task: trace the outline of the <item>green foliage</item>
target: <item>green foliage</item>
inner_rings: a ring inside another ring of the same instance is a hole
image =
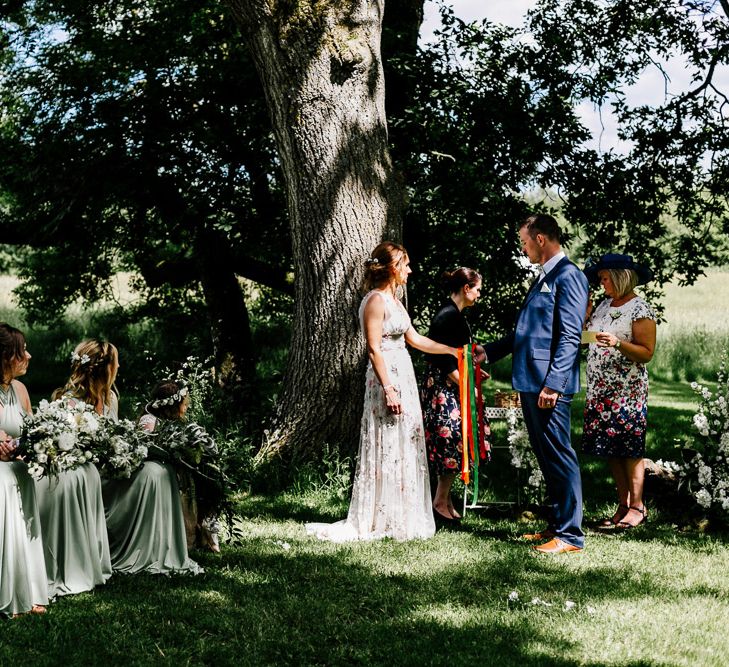
[[[415,94],[409,107],[390,120],[400,140],[394,151],[410,191],[404,239],[417,267],[410,291],[417,314],[425,323],[444,297],[436,294],[439,273],[462,264],[479,269],[485,277],[482,304],[473,312],[476,328],[489,337],[509,328],[524,292],[525,268],[514,261],[518,251],[514,225],[530,209],[554,209],[564,219],[571,256],[577,261],[609,251],[627,251],[653,268],[658,278],[649,292],[655,302],[662,286],[673,277],[690,285],[706,266],[719,261],[726,251],[724,236],[729,224],[725,185],[729,174],[729,136],[725,130],[725,95],[711,82],[716,66],[729,63],[729,23],[715,2],[665,3],[656,0],[627,8],[622,1],[542,0],[529,12],[523,28],[514,29],[487,22],[465,24],[447,8],[441,8],[443,27],[432,45],[395,63],[399,75],[409,81]],[[672,58],[686,60],[696,87],[653,106],[630,107],[626,91],[642,75]],[[626,149],[595,151],[586,142],[591,137],[578,111],[585,103],[612,110]],[[545,194],[541,202],[527,196],[531,191]]]
[[[51,321],[80,296],[89,304],[109,296],[111,276],[120,269],[134,270],[145,279],[137,284],[143,299],[176,301],[181,285],[199,293],[200,262],[209,261],[203,247],[212,234],[230,248],[232,264],[244,264],[248,256],[283,267],[290,256],[268,118],[254,70],[237,28],[215,3],[191,6],[153,0],[116,0],[99,6],[70,2],[17,2],[6,12],[2,25],[8,41],[0,88],[4,111],[0,145],[0,190],[3,194],[0,222],[6,242],[32,245],[35,249],[19,260],[24,284],[18,292],[31,321]]]

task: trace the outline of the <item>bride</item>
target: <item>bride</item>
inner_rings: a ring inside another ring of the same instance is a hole
[[[414,370],[405,343],[426,353],[457,355],[457,350],[433,341],[416,332],[404,307],[397,297],[397,290],[405,284],[411,271],[406,250],[401,245],[384,241],[374,249],[367,260],[364,287],[368,292],[360,305],[359,320],[366,340],[369,359],[366,375],[364,408],[362,416],[358,462],[347,519],[333,524],[307,524],[307,531],[321,539],[337,542],[377,539],[387,537],[402,540],[432,537],[435,531],[424,439],[422,416]]]

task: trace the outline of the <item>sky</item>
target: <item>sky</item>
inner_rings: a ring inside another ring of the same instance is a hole
[[[449,0],[456,15],[467,22],[487,18],[492,21],[516,27],[521,26],[523,17],[527,10],[536,4],[536,0]],[[625,151],[629,148],[619,140],[615,124],[608,108],[603,108],[601,114],[591,103],[582,103],[578,108],[579,113],[587,127],[591,130],[594,139],[590,146],[597,149]],[[647,104],[658,104],[663,100],[665,88],[664,78],[656,67],[644,72],[637,83],[627,91],[627,100],[630,105]],[[681,60],[674,60],[665,65],[670,80],[668,86],[669,93],[679,93],[690,88],[689,73]],[[421,31],[421,41],[428,41],[439,24],[438,6],[433,2],[425,1],[425,18]],[[719,89],[729,93],[729,69],[725,68],[715,73],[714,82]]]

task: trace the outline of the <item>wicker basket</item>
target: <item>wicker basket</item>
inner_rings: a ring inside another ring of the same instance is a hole
[[[496,391],[494,397],[494,403],[496,407],[505,408],[516,408],[520,407],[520,400],[518,392],[512,391]]]

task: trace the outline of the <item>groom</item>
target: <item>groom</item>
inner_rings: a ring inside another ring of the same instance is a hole
[[[518,391],[531,444],[544,477],[551,514],[548,526],[539,533],[523,536],[529,540],[546,542],[534,548],[539,552],[553,554],[580,551],[584,545],[584,534],[582,530],[582,490],[578,461],[570,441],[570,407],[573,394],[579,390],[579,347],[588,299],[588,283],[584,275],[565,255],[561,248],[559,225],[551,215],[535,214],[526,219],[519,228],[522,249],[532,263],[541,265],[540,275],[531,287],[521,307],[513,333],[484,347],[490,364],[512,353],[512,386]]]

